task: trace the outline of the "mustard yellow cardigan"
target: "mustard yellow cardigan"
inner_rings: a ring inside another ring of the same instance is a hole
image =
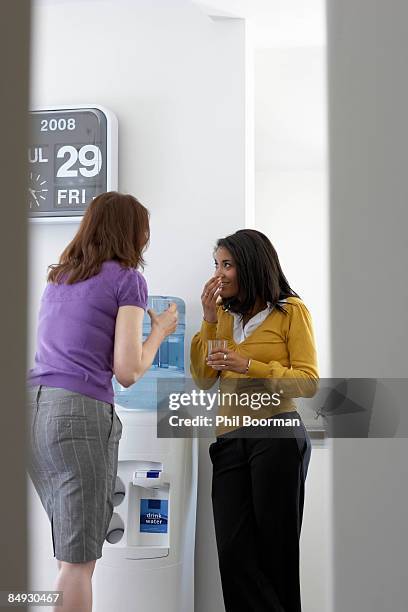
[[[217,305],[217,323],[210,323],[203,320],[200,331],[193,336],[191,344],[191,359],[190,370],[193,378],[200,389],[209,389],[220,377],[220,390],[231,392],[235,389],[250,389],[258,391],[262,389],[271,393],[280,393],[280,404],[276,406],[269,406],[256,409],[219,405],[218,414],[228,415],[245,413],[257,418],[262,418],[296,410],[295,397],[312,397],[317,390],[318,374],[317,359],[312,321],[310,313],[302,300],[296,297],[288,297],[283,305],[287,314],[281,312],[275,308],[257,328],[241,343],[236,344],[233,338],[234,317]],[[207,351],[207,340],[216,338],[227,339],[229,349],[251,359],[250,367],[246,375],[226,370],[217,371],[206,365]],[[221,425],[217,430],[217,435],[236,428]]]

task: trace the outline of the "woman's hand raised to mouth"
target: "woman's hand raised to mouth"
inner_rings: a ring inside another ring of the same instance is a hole
[[[207,282],[204,286],[203,291],[201,295],[201,301],[203,309],[203,316],[206,321],[210,323],[217,323],[216,301],[221,289],[221,280],[219,276],[213,276]]]

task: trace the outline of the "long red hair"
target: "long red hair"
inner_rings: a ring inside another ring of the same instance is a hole
[[[119,261],[124,267],[142,267],[146,264],[142,255],[150,239],[149,212],[136,198],[130,195],[112,191],[98,195],[88,206],[76,235],[61,254],[58,264],[49,265],[48,282],[58,283],[64,278],[65,283],[70,284],[87,279],[99,273],[103,262],[109,260]]]

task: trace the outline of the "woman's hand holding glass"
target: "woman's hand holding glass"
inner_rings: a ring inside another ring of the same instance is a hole
[[[178,320],[178,315],[177,306],[175,303],[171,303],[166,310],[159,314],[152,309],[148,309],[148,313],[150,317],[151,321],[152,331],[154,329],[158,330],[163,337],[166,337],[176,331]]]
[[[243,374],[247,373],[249,361],[248,357],[244,357],[236,352],[227,348],[220,350],[216,348],[208,352],[207,365],[216,370],[227,370]]]
[[[212,276],[209,280],[204,286],[203,291],[201,297],[201,301],[203,309],[203,316],[205,320],[210,323],[217,323],[216,301],[221,289],[221,280],[219,276]]]

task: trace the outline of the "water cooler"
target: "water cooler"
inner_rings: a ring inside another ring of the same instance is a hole
[[[114,511],[103,548],[102,558],[97,562],[93,580],[94,588],[94,611],[99,612],[131,612],[147,610],[151,612],[192,612],[194,608],[194,553],[197,486],[197,439],[157,439],[157,378],[174,379],[175,384],[184,377],[184,351],[185,305],[180,298],[161,296],[149,296],[149,306],[158,312],[164,310],[170,302],[176,302],[180,314],[177,330],[163,342],[150,369],[140,381],[126,389],[114,380],[116,410],[123,426],[119,450],[118,470],[114,500]],[[150,332],[150,318],[145,314],[143,329],[144,339]]]

